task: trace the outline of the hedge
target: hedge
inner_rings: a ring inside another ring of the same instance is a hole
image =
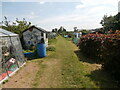
[[[93,59],[90,60],[95,60],[100,63],[102,64],[102,68],[105,70],[106,70],[116,79],[120,82],[120,33],[116,33],[118,34],[111,34],[107,35],[101,34],[89,34],[85,35],[80,38],[80,41],[78,45],[80,50],[81,50],[81,52],[85,54],[88,57]]]

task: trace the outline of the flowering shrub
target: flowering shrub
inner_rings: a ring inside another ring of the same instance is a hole
[[[101,50],[102,44],[100,43],[103,43],[103,36],[104,38],[103,34],[88,34],[83,36],[82,36],[80,40],[80,42],[78,46],[79,46],[81,51],[87,56],[90,58],[95,58],[93,59],[97,58],[96,61],[97,59],[98,61],[98,57],[100,62],[101,54]]]
[[[95,58],[93,59],[98,61],[96,62],[100,62],[102,64],[102,68],[110,72],[116,79],[120,81],[120,33],[115,33],[117,34],[111,34],[107,35],[101,34],[89,34],[85,35],[80,38],[80,41],[78,45],[82,53],[83,53],[90,58]]]

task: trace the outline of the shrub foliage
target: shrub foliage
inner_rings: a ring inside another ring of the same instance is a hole
[[[47,49],[47,51],[56,51],[56,48],[53,46],[48,46]]]
[[[110,75],[113,75],[116,79],[120,81],[120,33],[115,33],[117,34],[111,34],[107,35],[101,34],[89,34],[85,35],[80,38],[80,41],[78,45],[82,53],[89,57],[89,58],[94,58],[95,61],[96,59],[96,61],[101,63],[102,64],[102,68],[105,70],[106,70],[112,74]],[[94,59],[90,59],[92,60]]]

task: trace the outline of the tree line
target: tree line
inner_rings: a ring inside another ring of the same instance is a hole
[[[22,32],[26,29],[30,27],[32,23],[25,20],[25,18],[22,19],[24,20],[19,20],[17,17],[16,20],[12,22],[8,20],[8,19],[5,15],[2,22],[0,22],[0,28],[2,28],[15,33],[19,34],[19,36],[22,36]],[[109,15],[111,16],[105,15],[104,16],[100,23],[103,27],[104,31],[112,30],[113,31],[120,30],[120,13],[118,13],[118,14],[113,16]],[[55,28],[56,29],[52,29],[52,32],[55,32],[59,34],[64,33],[68,32],[67,31],[64,27],[61,26],[59,29]],[[74,27],[74,31],[76,32],[77,31],[77,27]]]
[[[22,33],[23,31],[31,26],[31,22],[26,21],[24,17],[23,20],[19,20],[17,17],[16,20],[12,22],[8,20],[8,19],[5,15],[2,22],[0,22],[0,25],[1,23],[0,28],[13,32],[17,34],[19,34],[20,38],[22,35]]]

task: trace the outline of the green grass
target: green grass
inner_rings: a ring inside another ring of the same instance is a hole
[[[65,38],[66,40],[71,41],[72,41],[73,38]]]
[[[88,68],[90,68],[84,65],[79,61],[77,56],[75,55],[74,50],[76,47],[75,45],[70,42],[66,41],[64,38],[60,37],[59,36],[60,41],[59,39],[56,49],[57,48],[59,52],[58,55],[62,60],[63,65],[62,68],[63,82],[61,87],[78,88],[76,87],[83,88],[92,88],[97,87],[89,78],[85,76],[86,74],[86,69]]]
[[[43,72],[44,72],[44,68],[47,66],[43,64],[41,64],[42,62],[43,61],[39,62],[38,61],[39,67],[39,69],[36,75],[36,79],[35,77],[33,84],[32,85],[33,88],[39,87],[37,86],[41,83],[39,83],[39,79],[40,79]]]
[[[32,84],[32,88],[37,88],[39,85],[40,84],[39,79],[41,78],[42,74],[43,73],[45,68],[46,68],[46,65],[41,62],[43,62],[43,58],[37,58],[39,59],[35,59],[28,62],[37,62],[38,64],[38,66],[39,70],[37,71],[36,78],[35,78],[33,83]],[[47,57],[44,58],[44,61],[47,60],[51,59],[49,58],[54,58],[54,56],[55,52],[51,52],[51,50],[48,50],[47,51]],[[53,46],[57,43],[57,39],[56,38],[54,39],[49,39],[49,46]],[[52,50],[52,51],[56,51],[54,50]],[[55,49],[55,47],[53,48]],[[49,57],[48,58],[48,56],[49,56]],[[46,74],[47,74],[47,73],[46,72]],[[42,82],[41,81],[41,83],[42,83]]]
[[[48,46],[47,49],[47,51],[56,51],[56,48],[53,46]]]
[[[64,87],[79,88],[104,88],[117,87],[115,81],[114,82],[107,73],[101,70],[93,70],[93,67],[91,63],[84,64],[84,63],[79,56],[78,58],[77,55],[75,53],[76,46],[70,42],[65,40],[64,38],[60,37],[60,42],[58,42],[58,45],[59,53],[61,53],[61,55],[63,62],[63,70],[62,68],[63,78],[64,80],[63,85]],[[66,54],[62,54],[63,51]],[[59,46],[60,45],[62,46]],[[62,49],[63,48],[65,49]]]
[[[71,42],[60,36],[58,36],[57,39],[52,39],[48,42],[50,42],[50,45],[54,45],[56,49],[56,52],[47,52],[48,55],[45,59],[44,57],[43,63],[44,61],[44,60],[48,62],[51,60],[55,59],[61,61],[59,62],[61,66],[60,71],[61,69],[61,75],[58,76],[62,77],[61,80],[56,82],[57,83],[61,83],[56,87],[63,88],[112,88],[117,87],[115,81],[105,72],[101,70],[95,70],[95,69],[92,63],[86,62],[81,59],[84,59],[77,56],[79,55],[76,55],[75,51],[79,49]],[[38,71],[36,76],[35,81],[33,84],[33,87],[36,87],[41,83],[37,81],[41,78],[41,76],[42,74],[47,67],[44,64],[40,63],[38,65],[40,69]],[[35,60],[39,62],[39,59]],[[52,87],[54,88],[54,86],[49,86]],[[46,74],[48,74],[47,71]],[[55,74],[54,71],[53,74]],[[62,83],[59,82],[61,81]],[[53,67],[55,67],[54,65]],[[52,84],[52,81],[51,82]]]
[[[53,39],[49,39],[48,42],[49,45],[54,44],[57,42],[57,38],[59,37],[57,37]]]

